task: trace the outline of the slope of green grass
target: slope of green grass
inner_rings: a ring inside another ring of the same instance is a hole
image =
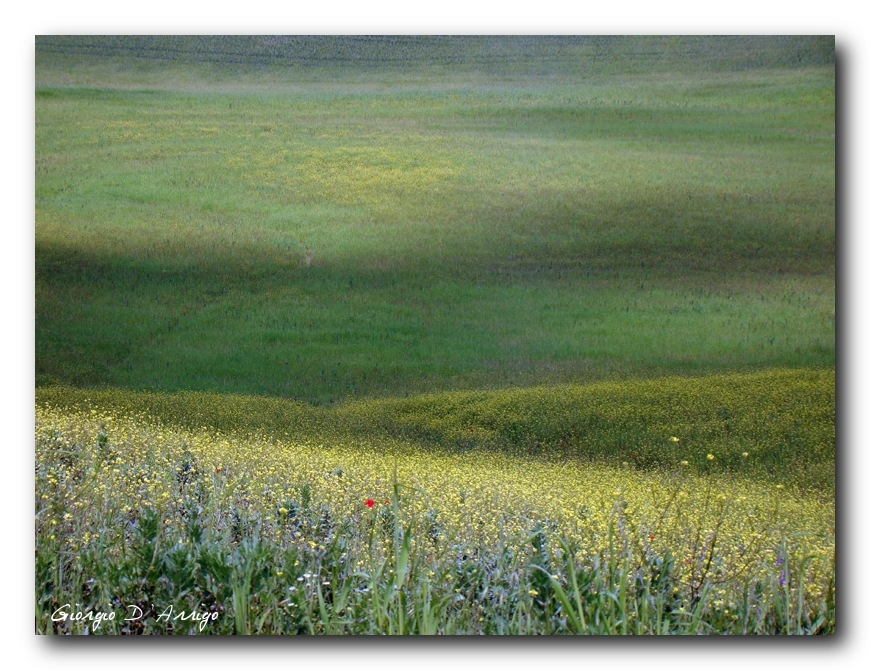
[[[126,76],[110,69],[89,89],[56,84],[57,65],[37,75],[36,130],[36,383],[269,394],[328,404],[348,396],[784,366],[834,365],[834,87],[831,67],[579,77],[562,70],[547,78],[494,76],[469,84],[432,71],[427,79],[384,81],[373,76],[292,83],[271,70],[271,87],[252,90],[239,78],[202,90],[158,84],[146,91],[114,88]]]
[[[780,482],[787,481],[800,490],[814,489],[830,499],[834,495],[835,455],[834,374],[825,370],[776,370],[749,374],[682,377],[492,391],[460,391],[407,397],[352,401],[327,409],[281,399],[185,392],[172,394],[132,392],[120,389],[102,391],[55,387],[37,389],[37,403],[77,411],[99,408],[129,416],[146,415],[166,424],[192,429],[204,427],[239,435],[272,435],[313,440],[384,442],[403,441],[434,452],[510,454],[530,458],[581,463],[598,462],[652,470],[684,460],[691,471],[705,472],[708,454],[713,452],[720,468]]]

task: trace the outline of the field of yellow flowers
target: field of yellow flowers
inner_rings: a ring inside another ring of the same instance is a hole
[[[829,633],[835,630],[833,443],[833,374],[819,371],[782,371],[743,375],[590,385],[373,401],[326,410],[278,400],[189,394],[169,395],[42,388],[36,395],[36,627],[42,633],[361,634],[534,634]],[[640,410],[649,420],[635,426],[630,417]],[[527,412],[504,411],[521,402]],[[778,438],[792,453],[775,449]],[[682,403],[673,394],[687,386]]]

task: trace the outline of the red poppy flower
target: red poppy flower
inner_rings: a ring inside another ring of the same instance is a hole
[[[372,508],[375,504],[374,500],[370,499],[366,499],[365,503],[368,508]]]

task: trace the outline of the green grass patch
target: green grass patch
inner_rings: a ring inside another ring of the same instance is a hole
[[[275,83],[269,90],[250,90],[231,78],[218,90],[165,86],[147,90],[111,89],[112,70],[99,88],[59,86],[48,68],[37,87],[36,175],[37,383],[268,394],[327,404],[350,396],[666,374],[834,365],[834,88],[831,68],[594,77],[494,77],[485,87],[465,85],[433,72],[427,82],[397,80],[391,87],[366,75],[355,86]]]

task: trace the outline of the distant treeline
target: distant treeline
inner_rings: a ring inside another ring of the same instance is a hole
[[[427,66],[498,72],[539,73],[569,71],[602,72],[612,71],[641,72],[672,69],[685,70],[727,70],[769,67],[799,67],[834,63],[834,36],[431,36],[183,36],[114,35],[110,36],[59,36],[36,36],[37,64],[44,60],[56,65],[66,59],[70,65],[104,60],[121,61],[149,61],[258,67],[306,67],[401,68]]]

